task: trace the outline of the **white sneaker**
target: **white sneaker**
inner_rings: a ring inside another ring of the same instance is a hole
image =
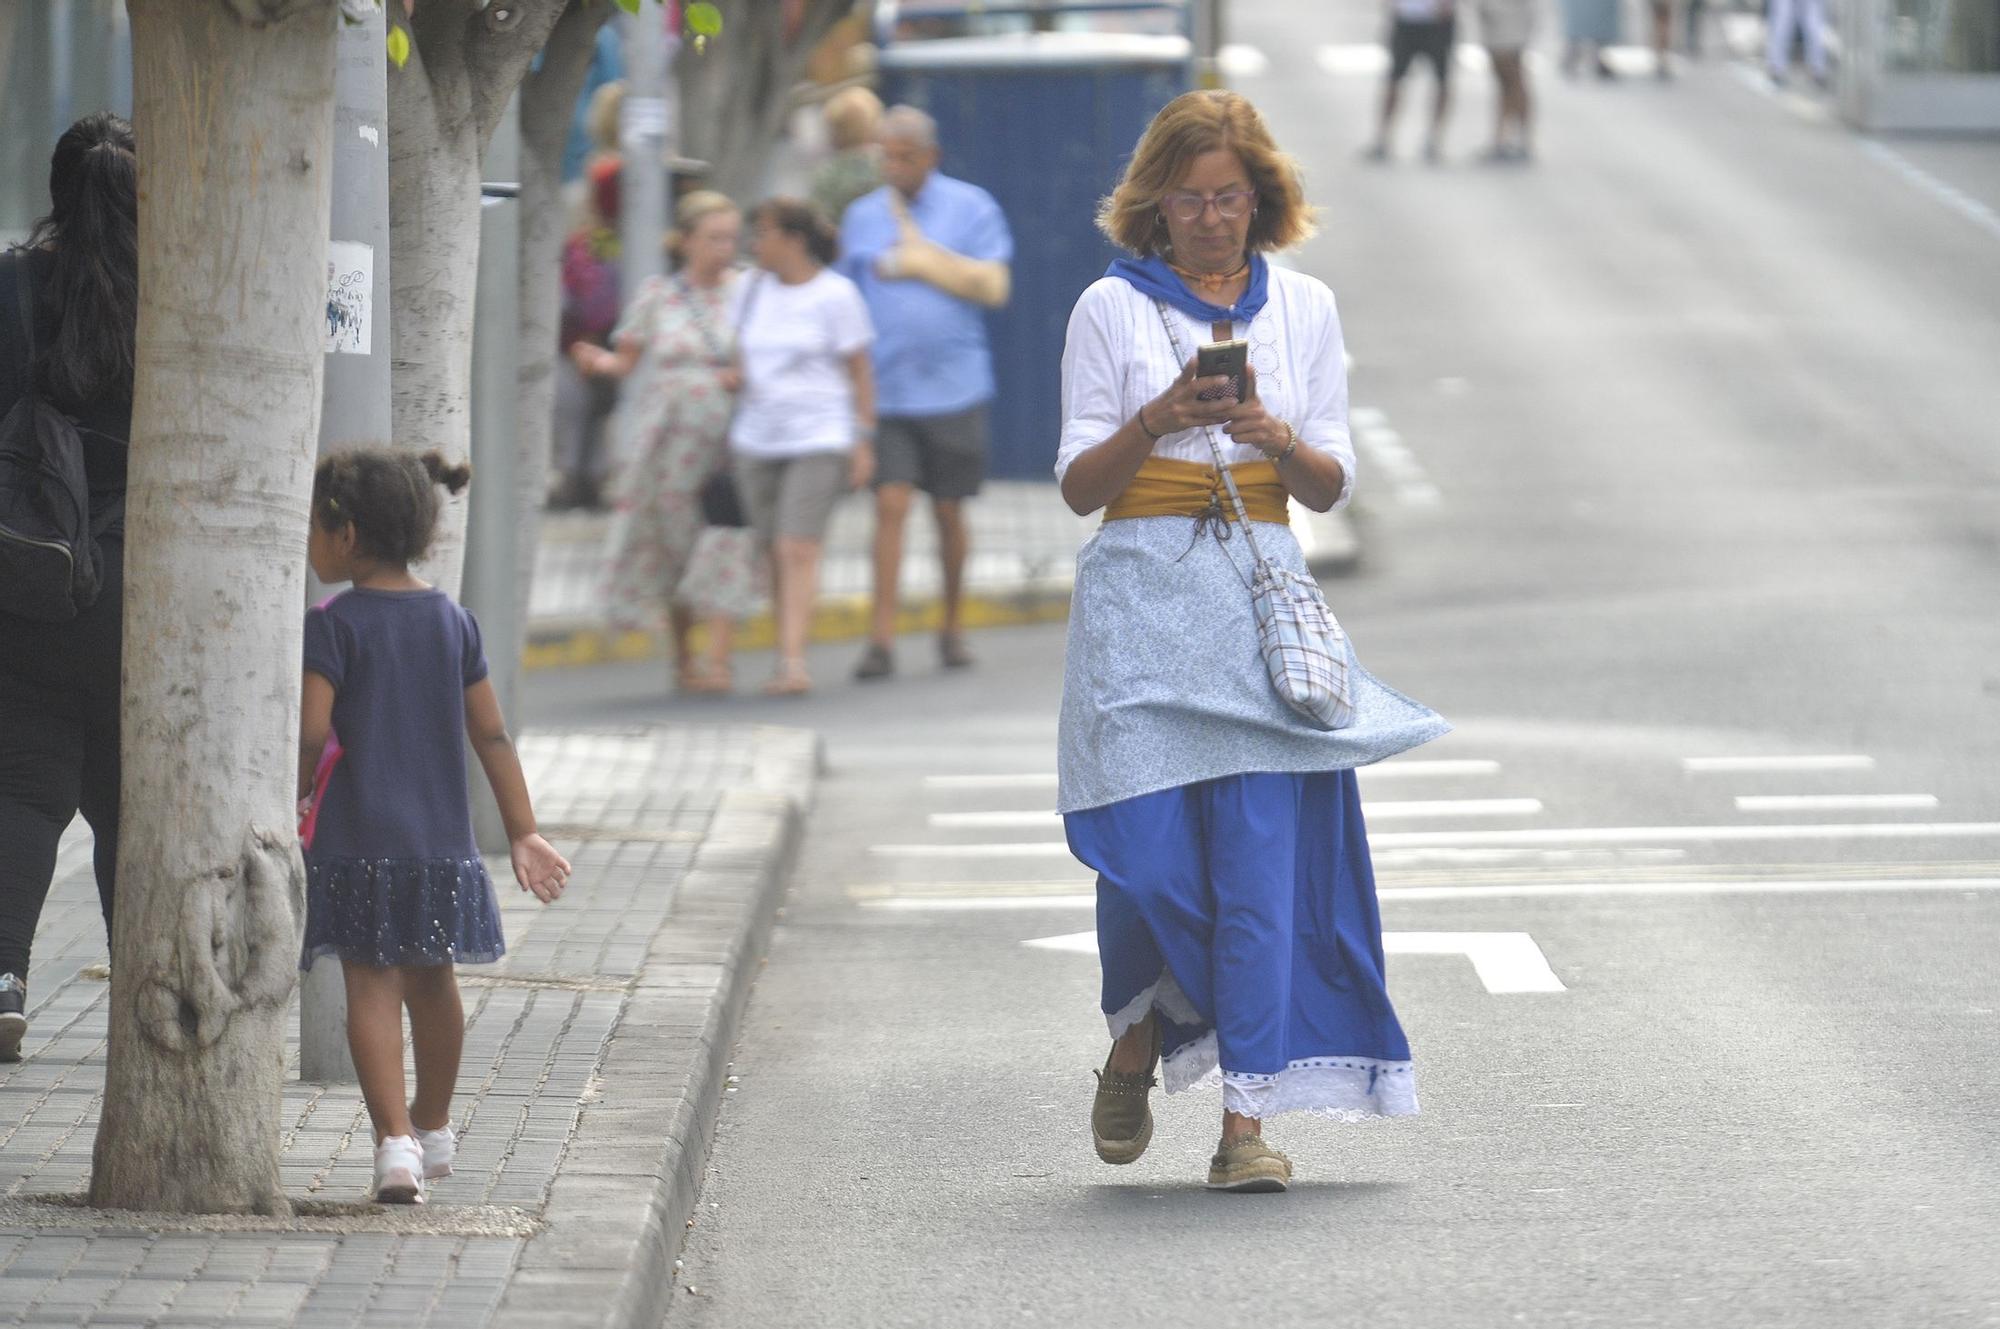
[[[419,1143],[411,1136],[387,1137],[376,1146],[374,1169],[374,1198],[378,1204],[420,1204],[424,1202],[424,1155]]]
[[[428,1181],[452,1176],[456,1141],[454,1133],[448,1124],[435,1130],[415,1129],[415,1137],[421,1148],[423,1163],[423,1175]]]

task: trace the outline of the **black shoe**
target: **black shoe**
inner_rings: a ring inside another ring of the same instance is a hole
[[[894,672],[894,663],[890,648],[872,642],[855,668],[853,676],[857,681],[871,681],[890,677]]]
[[[0,973],[0,1062],[15,1062],[21,1060],[19,1049],[27,1029],[25,1013],[26,991],[25,983],[14,973]]]

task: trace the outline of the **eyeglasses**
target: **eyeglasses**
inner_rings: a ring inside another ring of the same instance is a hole
[[[1164,195],[1160,201],[1161,207],[1177,220],[1184,222],[1198,221],[1212,204],[1220,218],[1226,220],[1239,220],[1251,212],[1257,201],[1256,191],[1235,191],[1213,195],[1204,195],[1191,192],[1177,192]]]

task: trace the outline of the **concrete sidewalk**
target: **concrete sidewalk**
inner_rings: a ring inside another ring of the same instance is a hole
[[[991,481],[967,507],[972,527],[972,554],[967,573],[966,621],[972,628],[1055,620],[1066,617],[1076,554],[1099,522],[1070,513],[1051,482]],[[545,518],[531,602],[527,668],[544,668],[660,655],[664,644],[651,633],[612,633],[605,628],[604,553],[611,519],[605,514],[557,513]],[[821,599],[812,637],[818,641],[851,640],[867,634],[871,589],[872,505],[867,494],[850,494],[837,506],[826,542]],[[934,630],[940,620],[940,579],[935,528],[921,501],[907,527],[900,624],[902,632]],[[1359,557],[1359,545],[1345,513],[1315,514],[1294,503],[1293,526],[1314,570],[1328,576],[1345,572]],[[772,644],[768,613],[745,624],[738,643],[747,650]]]
[[[102,1095],[107,1019],[105,952],[83,834],[68,838],[38,938],[23,1063],[0,1066],[0,1325],[224,1325],[657,1326],[673,1291],[673,1268],[693,1207],[736,1028],[818,776],[818,740],[801,730],[718,726],[528,735],[521,747],[545,830],[577,868],[569,892],[547,909],[513,888],[505,862],[494,862],[510,950],[501,963],[460,969],[468,1012],[467,1048],[453,1118],[462,1141],[455,1176],[434,1184],[429,1205],[389,1210],[366,1204],[373,1143],[356,1087],[290,1082],[283,1097],[283,1178],[298,1212],[289,1220],[106,1213],[81,1207]]]

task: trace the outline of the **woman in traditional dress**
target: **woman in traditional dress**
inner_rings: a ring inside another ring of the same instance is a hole
[[[631,408],[641,428],[639,451],[619,483],[610,541],[608,603],[613,628],[655,630],[664,618],[671,635],[678,688],[695,693],[729,692],[732,683],[730,663],[734,623],[754,610],[759,597],[756,546],[746,528],[706,525],[700,498],[704,485],[730,468],[727,434],[739,380],[731,315],[742,217],[735,204],[718,192],[698,191],[680,200],[673,246],[678,271],[644,283],[613,334],[615,352],[581,341],[570,352],[584,374],[623,377],[639,369],[638,394]],[[697,660],[691,639],[698,621],[706,627],[707,653]]]
[[[1409,1047],[1386,993],[1378,908],[1354,770],[1447,732],[1444,720],[1348,663],[1354,723],[1330,732],[1301,719],[1277,696],[1260,654],[1248,579],[1252,566],[1212,461],[1211,434],[1237,482],[1265,556],[1303,576],[1304,558],[1286,523],[1289,498],[1323,512],[1349,500],[1353,473],[1341,329],[1331,291],[1316,279],[1268,264],[1265,254],[1299,244],[1313,229],[1296,170],[1247,99],[1208,90],[1180,96],[1157,115],[1098,220],[1130,254],[1081,295],[1070,320],[1063,362],[1063,427],[1056,470],[1065,500],[1079,514],[1105,509],[1105,522],[1078,557],[1060,728],[1060,803],[1072,852],[1096,872],[1103,997],[1113,1043],[1092,1110],[1093,1140],[1105,1162],[1131,1163],[1153,1132],[1147,1093],[1162,1070],[1169,1093],[1221,1074],[1223,1130],[1207,1179],[1218,1190],[1284,1190],[1292,1165],[1262,1140],[1262,1120],[1292,1110],[1350,1119],[1410,1115],[1418,1108]],[[1241,400],[1226,377],[1196,378],[1196,346],[1233,338],[1250,343]]]

